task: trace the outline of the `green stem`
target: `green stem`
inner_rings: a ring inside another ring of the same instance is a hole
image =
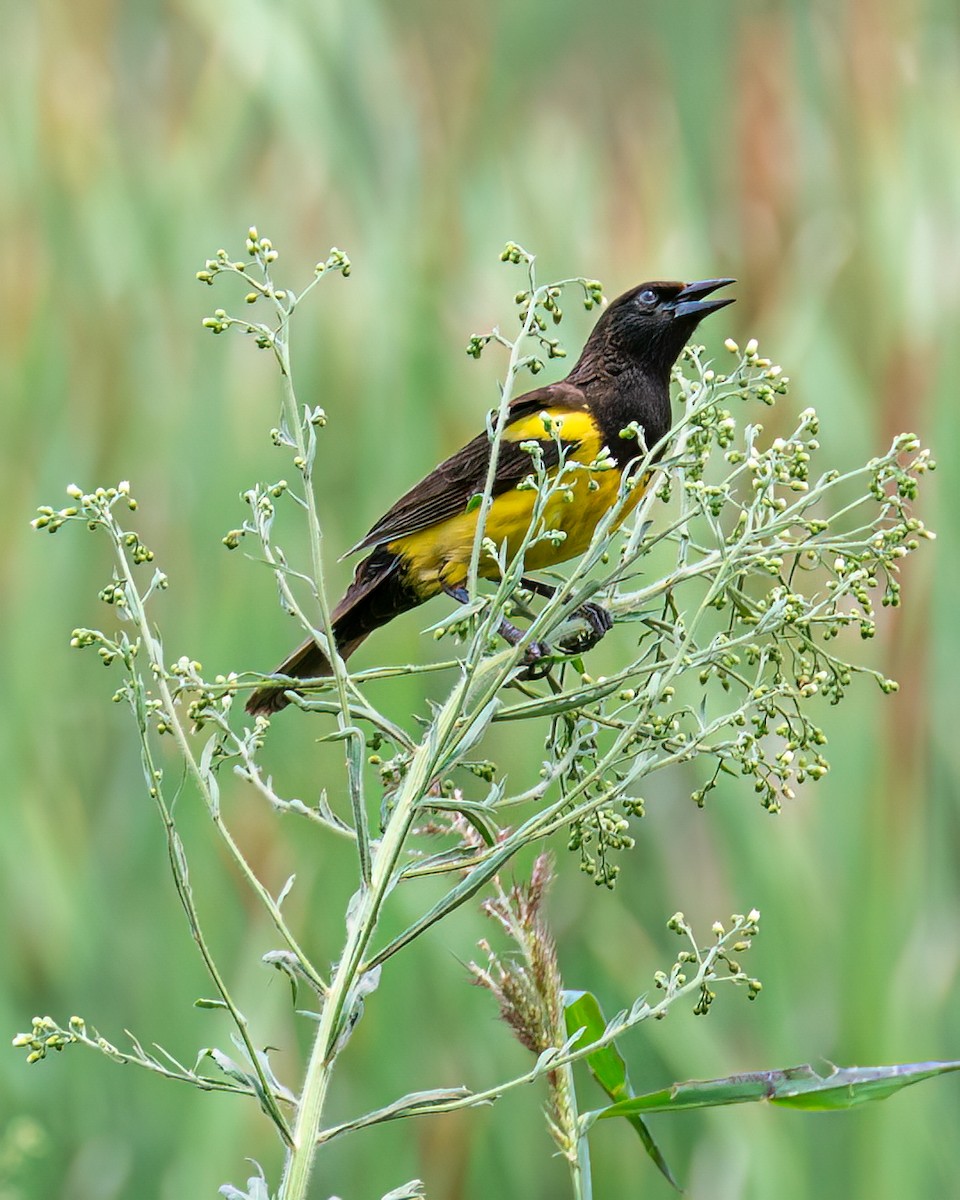
[[[326,1129],[319,1135],[324,1144],[345,1133],[394,1120],[454,1112],[493,1103],[509,1092],[538,1081],[549,1071],[557,1071],[588,1058],[604,1047],[612,1044],[643,1021],[663,1019],[677,1001],[697,994],[705,983],[731,985],[745,982],[745,973],[717,975],[715,969],[721,955],[741,938],[746,921],[740,919],[712,945],[701,951],[693,940],[690,946],[696,957],[696,971],[688,978],[671,974],[660,998],[653,1005],[641,998],[606,1027],[602,1035],[590,1043],[581,1042],[553,1056],[542,1055],[530,1070],[481,1091],[453,1095],[449,1098],[411,1099],[409,1105],[397,1101],[353,1120]]]
[[[456,716],[465,684],[462,680],[442,709],[414,756],[398,792],[384,834],[373,850],[369,883],[357,893],[347,924],[346,938],[323,1007],[300,1096],[289,1154],[277,1200],[305,1200],[317,1149],[323,1111],[332,1071],[351,1018],[350,1000],[362,972],[362,963],[386,897],[394,883],[397,865],[419,801],[428,789],[439,761],[457,740]]]
[[[535,256],[528,256],[528,272],[530,297],[525,318],[519,336],[512,342],[498,334],[496,339],[510,347],[510,355],[491,441],[491,449],[468,571],[467,590],[472,599],[476,595],[480,561],[486,521],[493,503],[493,488],[495,480],[500,446],[507,423],[514,384],[521,365],[521,349],[535,327],[538,305],[548,291],[548,286],[536,287],[534,271]],[[569,284],[584,283],[580,278],[562,280],[551,286],[561,288]]]
[[[570,1125],[569,1134],[576,1139],[576,1157],[567,1157],[575,1200],[592,1200],[592,1181],[588,1138],[586,1133],[581,1131],[576,1096],[573,1068],[572,1064],[568,1063],[558,1070],[569,1113]]]
[[[259,1098],[261,1105],[277,1127],[285,1144],[290,1146],[292,1136],[285,1117],[278,1107],[273,1089],[264,1072],[257,1052],[250,1035],[247,1020],[232,999],[203,933],[187,873],[186,861],[170,808],[163,796],[150,745],[143,682],[135,675],[130,682],[134,692],[132,706],[136,716],[140,738],[144,771],[162,819],[175,886],[189,925],[191,934],[213,983],[232,1018],[245,1048],[249,1062],[260,1084]]]
[[[531,286],[531,295],[528,312],[520,334],[511,345],[510,356],[494,428],[487,471],[472,548],[468,572],[467,589],[471,598],[476,595],[480,559],[486,523],[493,501],[493,492],[501,442],[507,422],[515,378],[519,370],[520,348],[533,328],[538,292]],[[533,263],[531,259],[530,268],[530,279],[533,284]]]
[[[331,665],[340,708],[339,719],[340,730],[347,743],[345,758],[360,864],[361,881],[366,885],[370,879],[370,838],[363,793],[362,769],[357,764],[359,756],[351,753],[351,745],[364,736],[352,723],[346,671],[338,651],[326,591],[321,549],[323,537],[312,482],[313,445],[308,444],[292,380],[288,338],[289,311],[282,302],[273,297],[281,318],[280,327],[273,336],[274,351],[281,369],[284,413],[289,432],[294,437],[303,480],[310,542],[314,590],[320,610],[322,629],[327,644],[323,649]]]
[[[299,961],[306,976],[319,992],[324,990],[324,982],[288,927],[275,900],[250,866],[223,820],[218,800],[211,790],[210,782],[197,760],[180,717],[181,709],[175,704],[167,679],[161,644],[151,630],[129,561],[123,549],[123,534],[112,513],[105,512],[103,521],[113,540],[116,559],[125,584],[130,614],[138,627],[141,640],[148,657],[163,707],[164,720],[172,733],[187,769],[199,792],[210,817],[238,867],[268,913],[289,948]],[[147,751],[145,728],[141,737]]]

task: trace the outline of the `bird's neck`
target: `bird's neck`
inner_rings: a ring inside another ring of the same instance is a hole
[[[647,448],[651,448],[667,434],[672,423],[670,402],[669,371],[652,371],[621,355],[606,355],[590,360],[581,359],[567,378],[581,388],[598,422],[605,442],[616,461],[621,465],[638,455],[638,446],[636,440],[620,438],[620,432],[634,422],[642,429]]]

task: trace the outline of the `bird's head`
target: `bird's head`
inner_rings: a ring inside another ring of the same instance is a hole
[[[667,374],[699,323],[708,314],[734,302],[733,298],[706,299],[720,288],[736,282],[732,279],[709,279],[686,284],[679,282],[645,282],[631,289],[611,302],[594,332],[625,357],[658,374]]]

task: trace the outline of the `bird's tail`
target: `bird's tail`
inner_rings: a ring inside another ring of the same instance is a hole
[[[420,604],[420,598],[405,584],[400,570],[401,558],[381,547],[358,565],[353,582],[330,616],[340,658],[347,659],[373,631],[401,613]],[[321,678],[333,674],[332,664],[313,639],[308,639],[277,667],[274,673],[300,679]],[[289,702],[285,695],[291,685],[278,682],[264,684],[251,694],[245,709],[253,715],[274,713],[287,706]]]

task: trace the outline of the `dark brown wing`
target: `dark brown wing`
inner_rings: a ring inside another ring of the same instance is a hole
[[[347,554],[387,543],[416,532],[463,512],[470,499],[483,489],[489,464],[490,440],[485,431],[473,439],[403,495]],[[562,381],[524,394],[510,403],[508,424],[541,410],[550,408],[583,409],[585,396],[579,388]],[[494,487],[494,496],[513,487],[532,471],[530,455],[513,442],[503,440],[500,445]],[[557,464],[558,452],[555,442],[545,441],[543,445],[545,464],[548,468]]]

